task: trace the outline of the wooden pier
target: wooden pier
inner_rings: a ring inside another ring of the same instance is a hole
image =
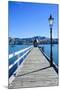
[[[53,67],[50,67],[50,63],[48,61],[39,49],[38,47],[34,47],[30,52],[27,57],[24,63],[22,68],[17,70],[18,71],[15,76],[15,79],[11,82],[13,83],[9,84],[9,88],[12,89],[10,88],[14,89],[21,88],[29,87],[33,87],[48,86],[55,86],[56,85],[57,87],[58,83],[58,75],[54,69]]]

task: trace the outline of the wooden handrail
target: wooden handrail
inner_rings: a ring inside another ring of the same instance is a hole
[[[17,59],[14,63],[9,66],[9,70],[10,69],[20,60],[22,59],[20,58],[22,58],[32,49],[30,48],[27,52]]]
[[[22,50],[20,50],[9,55],[9,59],[25,51],[33,47],[34,46],[31,46]]]

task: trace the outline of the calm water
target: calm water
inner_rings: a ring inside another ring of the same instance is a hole
[[[53,54],[53,60],[58,66],[58,44],[53,44],[52,48]],[[49,58],[50,56],[50,45],[49,44],[45,44],[43,45],[39,45],[44,47],[44,51]]]
[[[14,46],[10,45],[9,46],[9,54],[10,54],[23,49],[29,47],[29,45],[12,45]]]

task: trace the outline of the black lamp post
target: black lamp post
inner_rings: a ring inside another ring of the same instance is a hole
[[[53,64],[53,60],[52,51],[52,28],[54,19],[51,14],[49,18],[48,18],[50,29],[50,66],[54,65]]]

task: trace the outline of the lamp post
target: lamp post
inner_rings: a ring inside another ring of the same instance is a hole
[[[53,64],[53,60],[52,53],[52,28],[54,19],[51,14],[49,18],[48,18],[50,29],[50,66],[54,65]]]

